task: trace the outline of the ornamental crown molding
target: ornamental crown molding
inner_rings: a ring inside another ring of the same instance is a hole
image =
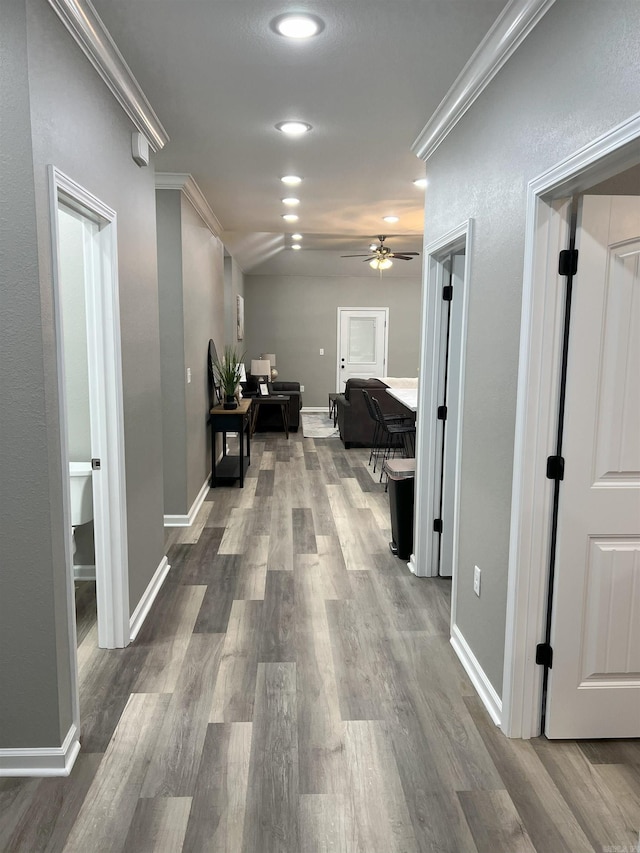
[[[214,213],[192,175],[187,173],[155,173],[155,186],[157,190],[179,190],[184,194],[213,235],[220,239],[224,229]]]
[[[153,151],[159,151],[169,141],[169,137],[101,19],[89,0],[48,0],[49,4],[61,20],[73,38],[85,54],[138,130],[144,135]]]
[[[507,61],[552,6],[555,0],[511,0],[503,10],[465,66],[411,147],[416,156],[426,161],[430,157]]]

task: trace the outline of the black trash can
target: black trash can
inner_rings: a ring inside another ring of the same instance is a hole
[[[384,467],[388,477],[388,489],[392,534],[392,541],[390,547],[392,553],[401,559],[406,560],[410,558],[413,548],[413,527],[414,505],[415,475],[415,458],[395,458],[386,460]]]

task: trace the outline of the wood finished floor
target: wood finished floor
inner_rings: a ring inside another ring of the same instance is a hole
[[[568,853],[638,850],[640,822],[640,742],[508,741],[491,722],[448,643],[449,582],[414,578],[390,553],[387,497],[366,466],[368,451],[344,450],[338,439],[316,440],[270,434],[256,437],[246,486],[212,490],[193,528],[169,531],[167,541],[171,571],[136,642],[123,651],[98,650],[87,586],[77,596],[83,604],[78,619],[83,748],[69,779],[0,779],[0,851],[131,851],[177,851],[219,853]]]

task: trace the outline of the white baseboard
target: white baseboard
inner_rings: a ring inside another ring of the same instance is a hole
[[[407,564],[408,567],[412,574],[417,575],[417,566],[415,553],[412,553]]]
[[[132,642],[135,639],[170,569],[167,557],[164,556],[149,584],[130,618],[130,638]]]
[[[209,480],[209,476],[207,478],[187,515],[164,515],[164,527],[188,527],[192,525],[205,499],[210,487]]]
[[[473,684],[488,712],[497,727],[501,725],[502,709],[502,701],[496,692],[474,654],[461,633],[458,626],[454,624],[451,629],[451,644],[462,665]]]
[[[301,410],[300,409],[301,413],[314,413],[321,412],[326,414],[329,419],[328,409],[328,405],[325,406],[319,406],[314,407],[310,406],[303,406]]]
[[[74,573],[74,581],[96,581],[96,569],[95,565],[74,565],[73,569]]]
[[[79,734],[78,726],[73,722],[61,747],[19,748],[0,749],[0,777],[36,777],[69,776],[80,749]]]

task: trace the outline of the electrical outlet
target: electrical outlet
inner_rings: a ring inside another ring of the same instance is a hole
[[[320,348],[319,352],[320,356],[324,356],[324,348]]]
[[[304,393],[305,387],[304,385],[300,385],[300,391]]]
[[[475,593],[479,598],[481,593],[481,571],[478,566],[474,566],[474,570],[473,587]]]

